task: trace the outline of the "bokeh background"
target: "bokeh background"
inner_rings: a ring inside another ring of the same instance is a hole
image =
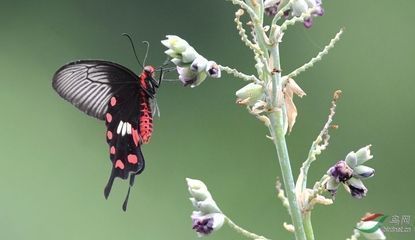
[[[61,65],[76,59],[105,59],[117,62],[139,72],[128,42],[120,34],[124,32],[131,33],[137,42],[147,39],[151,44],[149,63],[159,65],[166,59],[160,42],[166,34],[176,34],[186,39],[203,55],[222,64],[234,66],[247,73],[254,73],[252,55],[240,41],[233,22],[235,6],[223,0],[191,0],[157,1],[152,0],[90,1],[72,0],[2,1],[0,9],[0,82],[1,124],[0,145],[0,239],[11,240],[57,239],[61,240],[120,239],[196,239],[190,220],[191,208],[184,179],[188,177],[202,179],[208,186],[222,210],[241,226],[274,239],[293,239],[281,226],[289,217],[277,198],[274,189],[275,180],[280,173],[273,145],[265,138],[266,129],[235,102],[234,92],[245,84],[227,75],[220,79],[209,79],[197,89],[183,88],[179,83],[165,82],[157,95],[162,117],[155,120],[155,129],[151,144],[143,147],[147,163],[146,170],[137,180],[131,196],[128,212],[122,212],[121,207],[127,188],[127,182],[116,181],[109,200],[104,199],[103,192],[110,170],[104,124],[83,114],[58,96],[51,87],[51,76]],[[324,1],[326,15],[317,19],[310,30],[298,25],[289,29],[281,46],[283,72],[288,73],[315,55],[341,27],[347,28],[344,37],[322,62],[296,79],[308,95],[302,99],[296,99],[299,115],[295,128],[288,140],[293,169],[296,175],[312,141],[320,130],[326,118],[333,90],[342,89],[344,96],[339,103],[335,122],[341,127],[333,132],[330,147],[311,168],[311,185],[333,164],[351,151],[372,143],[375,159],[367,164],[376,169],[376,176],[365,182],[370,192],[364,200],[353,199],[343,190],[339,191],[335,205],[315,208],[313,219],[316,237],[321,240],[344,239],[351,235],[355,222],[366,212],[380,212],[390,215],[410,215],[412,228],[415,220],[414,165],[414,78],[412,73],[415,55],[414,2],[401,0],[392,3],[376,0]],[[225,227],[210,239],[238,239],[243,238]],[[407,240],[415,238],[415,227],[411,233],[389,233],[389,239]],[[143,57],[145,48],[138,44],[139,55]]]

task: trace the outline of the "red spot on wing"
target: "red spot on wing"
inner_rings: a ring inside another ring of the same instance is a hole
[[[107,137],[110,141],[113,137],[113,135],[111,131],[107,131]]]
[[[110,104],[112,107],[116,105],[117,101],[115,97],[112,97],[110,100]]]
[[[138,159],[136,155],[130,154],[129,154],[127,158],[128,162],[132,164],[136,164],[138,161]]]
[[[111,154],[115,154],[116,150],[114,146],[111,146],[110,151]]]
[[[124,166],[125,167],[123,162],[121,160],[117,160],[115,164],[115,168],[118,168],[122,170],[123,168],[124,170]]]
[[[109,124],[112,120],[112,115],[110,113],[106,113],[106,119]]]
[[[137,129],[135,129],[133,128],[132,132],[133,140],[136,146],[138,146],[140,138],[139,134],[138,133]]]

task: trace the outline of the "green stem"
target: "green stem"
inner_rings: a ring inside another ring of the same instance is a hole
[[[288,151],[285,139],[285,134],[282,125],[282,114],[270,114],[270,119],[271,123],[270,130],[271,135],[276,148],[283,179],[284,184],[286,191],[290,209],[292,221],[295,228],[295,234],[296,240],[307,240],[304,229],[302,217],[296,196],[295,191],[295,187],[289,158]]]
[[[307,211],[309,212],[305,213],[304,219],[304,223],[305,231],[307,238],[307,240],[314,240],[314,236],[312,224],[311,219],[311,211]]]

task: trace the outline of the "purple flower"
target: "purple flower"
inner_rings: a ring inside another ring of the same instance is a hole
[[[291,8],[284,12],[284,17],[288,18],[292,16],[298,17],[305,13],[311,9],[315,9],[311,12],[311,16],[304,19],[304,26],[309,29],[313,24],[313,17],[320,16],[324,16],[324,10],[322,6],[322,0],[297,0],[292,3]],[[265,13],[271,17],[276,15],[280,9],[281,5],[281,0],[265,0],[264,3]]]
[[[203,215],[203,213],[199,211],[194,211],[191,217],[192,219],[192,228],[196,231],[198,236],[200,237],[208,235],[222,227],[225,219],[223,214],[221,213],[215,213],[207,214]]]
[[[278,8],[281,1],[282,0],[264,0],[264,7],[265,13],[269,16],[275,16],[278,12],[279,9]]]
[[[213,218],[206,218],[202,219],[194,218],[193,220],[192,218],[193,224],[192,229],[193,229],[198,233],[206,235],[211,233],[213,230]]]
[[[345,160],[341,160],[328,170],[327,173],[330,177],[325,186],[328,191],[335,195],[340,184],[344,185],[349,193],[354,197],[360,199],[366,196],[367,190],[362,181],[362,180],[373,176],[375,171],[375,170],[369,167],[362,165],[361,164],[374,157],[370,153],[370,145],[357,151],[356,153],[352,151],[347,155]]]

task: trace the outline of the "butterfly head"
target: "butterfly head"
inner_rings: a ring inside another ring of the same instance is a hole
[[[146,76],[147,77],[153,77],[154,79],[155,68],[152,66],[148,65],[144,67],[144,71],[143,72]]]

